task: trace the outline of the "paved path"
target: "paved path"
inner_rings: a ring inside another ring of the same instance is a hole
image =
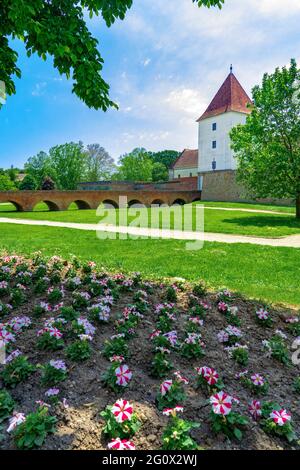
[[[267,210],[257,209],[237,208],[224,207],[214,206],[206,206],[203,208],[210,210],[232,211],[244,212],[253,213],[272,214],[275,215],[285,215],[290,216],[295,214],[292,212],[284,212]]]
[[[119,233],[156,238],[187,240],[195,240],[227,243],[231,244],[236,243],[244,243],[268,246],[300,248],[300,235],[295,235],[279,238],[264,238],[240,235],[217,233],[209,233],[185,232],[173,230],[130,227],[121,227],[105,224],[86,224],[50,221],[22,219],[15,219],[0,217],[0,223],[6,223],[26,225],[41,226],[58,227],[76,229],[80,230]]]

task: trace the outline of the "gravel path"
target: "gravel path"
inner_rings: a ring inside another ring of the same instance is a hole
[[[117,233],[136,235],[145,237],[184,240],[196,240],[214,242],[231,243],[243,243],[279,247],[285,247],[300,248],[300,235],[295,235],[279,238],[266,238],[229,234],[204,232],[206,233],[189,232],[185,232],[173,230],[130,227],[115,226],[106,224],[85,224],[39,220],[15,219],[0,217],[0,223],[5,223],[38,226],[59,227],[90,231]]]

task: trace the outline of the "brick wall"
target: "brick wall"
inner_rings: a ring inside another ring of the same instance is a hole
[[[232,170],[219,170],[219,171],[199,173],[203,178],[201,200],[211,201],[246,202],[253,202],[247,193],[244,187],[237,183],[236,178],[236,171]],[[292,205],[294,201],[286,199],[279,199],[266,198],[264,199],[258,199],[254,202],[267,203],[273,203],[279,205]]]

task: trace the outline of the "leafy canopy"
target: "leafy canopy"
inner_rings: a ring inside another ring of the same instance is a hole
[[[238,160],[238,178],[247,188],[249,193],[258,197],[291,198],[297,200],[297,214],[300,218],[300,71],[297,67],[296,61],[292,60],[289,67],[277,68],[273,74],[265,74],[261,85],[253,88],[253,111],[247,118],[246,124],[235,127],[231,132],[232,147]]]
[[[73,79],[73,92],[89,107],[106,111],[110,107],[118,107],[109,97],[109,86],[102,77],[103,59],[98,49],[98,42],[91,34],[87,26],[84,15],[87,11],[91,17],[101,15],[109,28],[118,18],[123,20],[127,11],[133,5],[133,0],[0,0],[0,79],[5,83],[6,93],[10,96],[16,92],[15,83],[15,77],[21,78],[21,71],[17,65],[18,53],[9,46],[9,38],[18,38],[23,41],[29,58],[35,52],[45,61],[48,55],[52,57],[54,66],[60,74]],[[191,0],[200,7],[204,6],[209,7],[214,6],[221,7],[225,0]],[[176,0],[172,2],[176,5]]]

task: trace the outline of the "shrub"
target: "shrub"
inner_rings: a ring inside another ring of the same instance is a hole
[[[141,425],[141,424],[136,413],[133,412],[133,406],[126,400],[120,399],[112,406],[107,406],[105,410],[99,414],[105,419],[105,425],[103,429],[104,435],[109,438],[118,438],[124,439],[128,438],[132,436],[137,432]]]
[[[5,385],[11,387],[15,387],[18,383],[23,382],[36,370],[35,366],[29,363],[27,357],[20,355],[7,364],[4,369],[1,373],[1,376]]]
[[[15,403],[8,391],[4,390],[0,390],[0,423],[9,417],[14,409],[15,405]]]
[[[191,438],[190,433],[191,430],[200,427],[200,424],[192,422],[186,421],[177,417],[177,413],[183,411],[183,407],[177,406],[173,409],[169,408],[163,411],[164,415],[171,416],[171,420],[165,429],[162,436],[163,446],[163,450],[190,450],[199,449],[198,444]]]
[[[17,447],[20,449],[31,449],[35,447],[40,447],[44,442],[48,434],[55,432],[55,425],[57,421],[55,417],[49,415],[48,409],[45,407],[41,407],[35,412],[28,414],[25,421],[17,426],[13,432],[13,437]]]
[[[67,347],[66,352],[68,358],[74,361],[84,361],[90,358],[91,356],[92,351],[88,339],[83,338],[76,341],[72,344]]]

